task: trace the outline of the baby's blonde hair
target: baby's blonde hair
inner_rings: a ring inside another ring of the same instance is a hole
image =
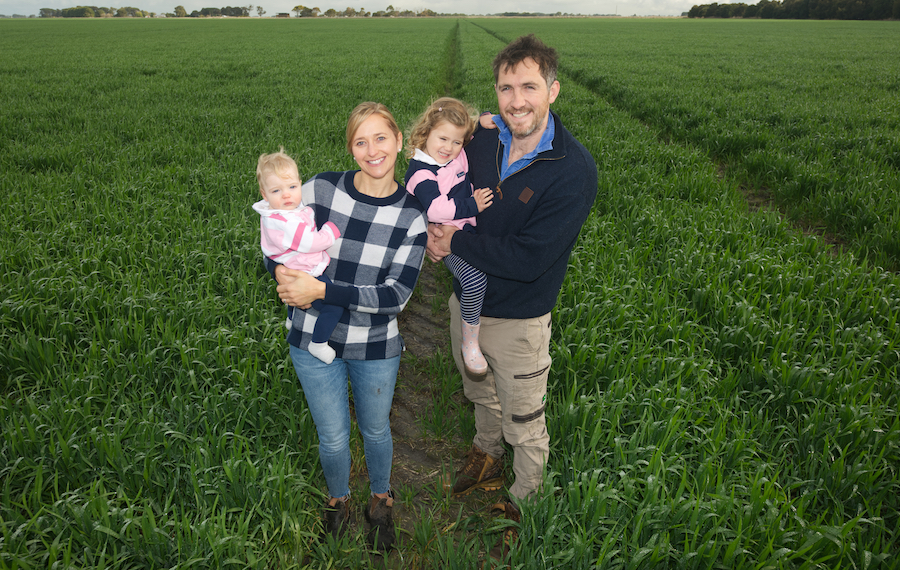
[[[417,118],[410,131],[407,141],[407,158],[412,158],[415,154],[416,149],[424,149],[428,136],[432,130],[442,123],[446,122],[458,127],[464,128],[463,145],[468,143],[476,127],[475,111],[472,107],[455,98],[443,97],[436,100]]]
[[[288,155],[284,152],[284,147],[280,147],[278,152],[260,155],[256,172],[257,180],[260,186],[260,191],[263,191],[262,181],[263,177],[271,173],[273,173],[281,177],[285,177],[289,175],[292,170],[299,172],[296,162]]]

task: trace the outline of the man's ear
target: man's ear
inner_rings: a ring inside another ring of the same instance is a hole
[[[550,85],[549,92],[549,103],[554,103],[559,93],[560,89],[560,85],[558,80],[556,80]]]

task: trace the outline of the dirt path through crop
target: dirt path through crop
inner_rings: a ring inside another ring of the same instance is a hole
[[[430,527],[430,533],[469,532],[452,525],[455,521],[475,515],[477,520],[488,522],[490,506],[499,499],[499,492],[488,493],[478,492],[462,498],[450,498],[441,488],[440,479],[446,473],[452,473],[464,458],[472,441],[463,441],[458,429],[446,435],[434,434],[424,426],[422,419],[433,413],[436,400],[442,389],[437,381],[421,363],[441,352],[449,353],[449,317],[447,302],[451,289],[444,267],[425,259],[414,296],[399,317],[399,324],[408,352],[402,359],[391,412],[391,427],[394,449],[391,483],[396,499],[394,511],[395,524],[398,528],[397,547],[383,563],[386,568],[425,568],[420,537],[415,536],[415,526]],[[368,482],[361,448],[355,453],[351,484],[354,496],[365,497],[368,491]],[[355,526],[362,531],[365,526],[362,515],[363,501],[355,501]],[[455,404],[471,409],[471,404],[465,399],[460,385],[451,397]]]

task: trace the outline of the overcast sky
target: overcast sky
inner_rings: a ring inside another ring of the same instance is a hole
[[[631,0],[627,1],[607,0],[496,0],[490,3],[479,0],[460,0],[453,2],[433,0],[377,0],[373,2],[357,0],[259,0],[258,4],[264,8],[268,17],[280,12],[289,12],[294,6],[301,4],[326,10],[330,8],[341,11],[350,6],[372,12],[383,10],[390,4],[397,9],[423,10],[430,9],[438,13],[491,14],[509,11],[550,13],[595,14],[617,14],[621,16],[645,16],[652,15],[675,16],[687,11],[695,4],[708,2],[696,0]],[[206,7],[238,6],[251,4],[257,6],[256,2],[246,0],[117,0],[107,3],[96,0],[0,0],[0,14],[38,15],[39,9],[44,7],[58,9],[86,5],[122,7],[131,6],[150,12],[171,13],[178,4],[184,6],[188,13]],[[257,17],[254,9],[252,16]]]

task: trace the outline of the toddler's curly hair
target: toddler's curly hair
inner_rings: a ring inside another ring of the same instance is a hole
[[[471,106],[457,99],[449,97],[443,97],[434,101],[417,119],[410,130],[406,143],[407,149],[406,154],[407,158],[412,158],[415,154],[416,149],[424,149],[428,136],[433,129],[443,122],[447,122],[455,126],[465,128],[463,142],[464,146],[468,143],[476,127],[475,111]]]

